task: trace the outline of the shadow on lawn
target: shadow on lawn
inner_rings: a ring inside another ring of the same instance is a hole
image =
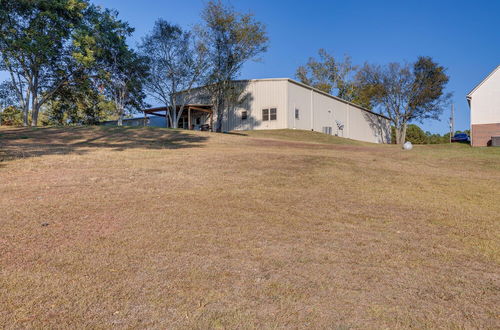
[[[130,149],[177,149],[202,147],[208,136],[189,133],[181,130],[141,127],[137,128],[127,127],[72,127],[68,128],[24,128],[0,130],[0,161],[29,157],[59,154],[84,154],[95,148],[106,148],[115,151],[122,151]]]

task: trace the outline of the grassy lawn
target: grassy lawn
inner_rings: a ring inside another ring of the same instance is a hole
[[[223,134],[147,128],[90,128],[0,129],[0,324],[8,328],[309,328],[499,328],[500,287],[500,148],[472,148],[462,145],[416,146],[410,153],[393,146],[368,144],[304,131],[270,131]]]

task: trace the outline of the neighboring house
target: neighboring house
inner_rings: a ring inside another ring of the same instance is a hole
[[[376,143],[390,143],[390,122],[388,118],[336,97],[291,79],[284,78],[280,79],[262,79],[233,81],[234,89],[241,95],[237,101],[232,103],[225,115],[222,127],[223,131],[243,130],[292,129],[310,130],[352,139]],[[207,86],[194,89],[190,98],[190,104],[186,105],[180,120],[180,127],[194,129],[198,129],[209,126],[212,128],[216,120],[216,111],[211,105],[211,99]],[[144,113],[165,117],[165,108],[146,109]]]
[[[500,136],[500,65],[494,70],[466,96],[469,104],[471,115],[470,114],[471,130],[471,146],[487,146],[491,144],[491,140],[493,136]]]

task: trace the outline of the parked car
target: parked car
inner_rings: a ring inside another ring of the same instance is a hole
[[[470,143],[470,137],[465,133],[457,133],[451,138],[451,142],[457,142]]]

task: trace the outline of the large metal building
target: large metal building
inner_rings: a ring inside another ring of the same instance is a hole
[[[233,81],[234,86],[240,98],[227,109],[222,127],[223,131],[271,129],[293,129],[310,130],[357,140],[376,143],[390,143],[391,130],[388,118],[336,97],[291,79],[285,78],[278,79],[261,79]],[[216,111],[210,108],[211,99],[208,88],[201,87],[192,91],[189,103],[184,110],[180,123],[180,127],[197,129],[208,126],[212,126],[216,119]],[[146,113],[159,115],[160,108],[147,110]]]

